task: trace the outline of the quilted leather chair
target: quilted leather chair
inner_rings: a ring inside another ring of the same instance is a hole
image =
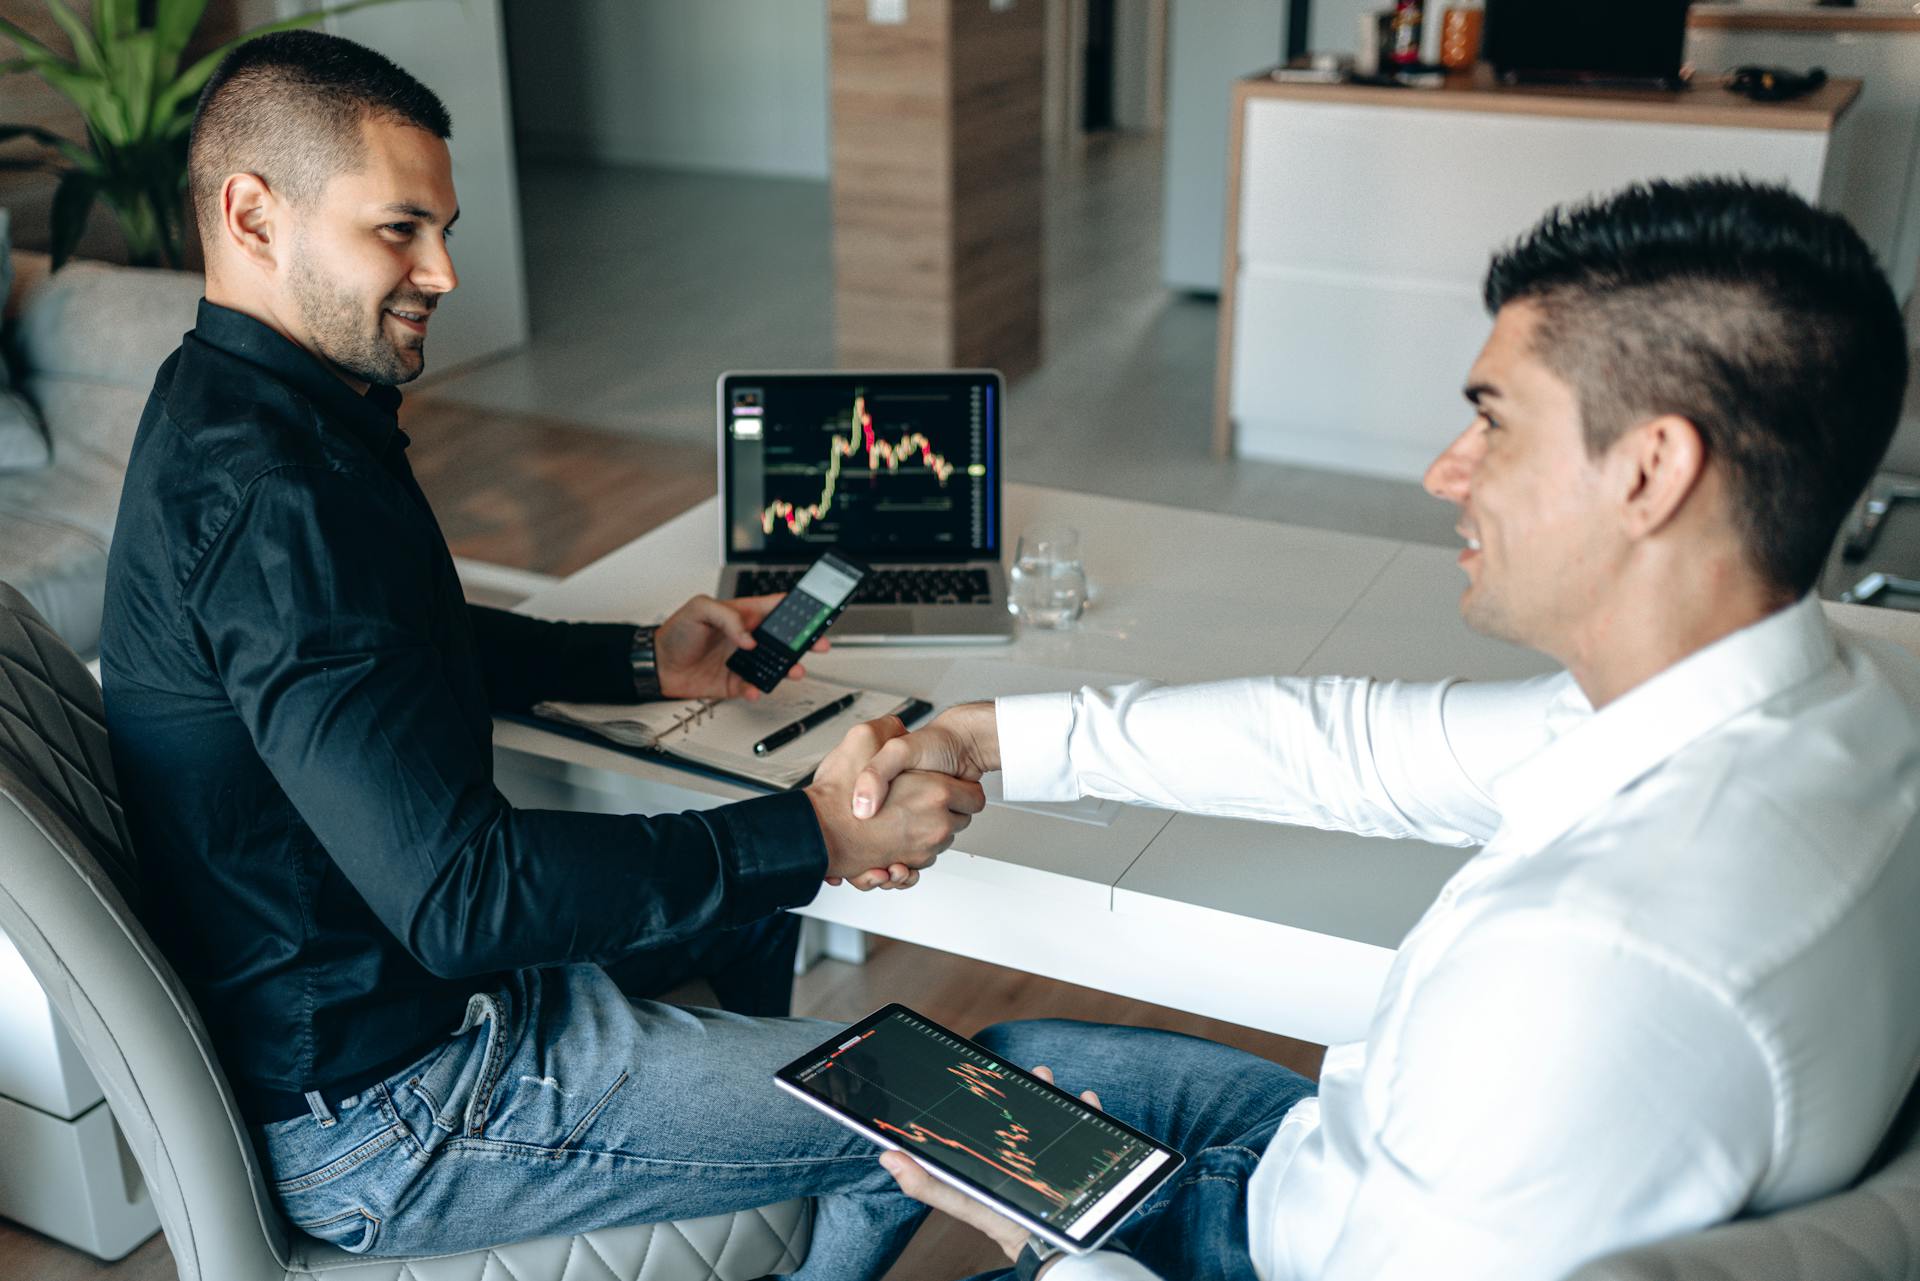
[[[355,1257],[288,1230],[274,1208],[249,1136],[184,987],[149,939],[130,907],[137,887],[136,866],[117,799],[98,688],[85,667],[19,592],[0,582],[0,928],[15,944],[80,1046],[144,1176],[183,1281],[738,1281],[791,1271],[804,1259],[811,1231],[811,1203],[797,1200],[740,1214],[537,1240],[464,1254],[408,1259]]]
[[[1918,1090],[1909,1100],[1867,1176],[1846,1192],[1766,1217],[1736,1221],[1706,1231],[1617,1253],[1583,1266],[1567,1281],[1920,1281],[1920,1094]]]

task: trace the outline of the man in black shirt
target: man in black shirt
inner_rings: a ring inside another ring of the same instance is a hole
[[[596,701],[743,694],[723,663],[772,602],[693,600],[658,628],[546,623],[465,604],[444,540],[407,464],[394,387],[420,374],[429,317],[456,280],[447,245],[456,210],[444,108],[425,87],[375,53],[333,37],[298,31],[243,44],[210,80],[194,124],[190,179],[208,265],[198,324],[160,371],[132,451],[110,563],[101,659],[112,745],[148,893],[144,916],[196,995],[290,1221],[354,1251],[437,1251],[822,1195],[811,1257],[797,1277],[876,1275],[918,1220],[858,1139],[773,1092],[770,1070],[827,1034],[824,1024],[762,1016],[786,1013],[793,931],[781,909],[808,902],[824,877],[907,886],[984,803],[977,786],[923,774],[878,821],[852,818],[851,781],[898,722],[875,722],[841,744],[808,789],[692,813],[651,817],[514,810],[492,785],[491,715],[550,698]],[[710,972],[728,1013],[629,1001],[698,970]]]

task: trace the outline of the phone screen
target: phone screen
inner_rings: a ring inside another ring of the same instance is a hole
[[[810,646],[838,609],[848,600],[861,581],[860,570],[828,554],[818,561],[807,571],[760,626],[759,631],[794,653],[803,652]]]

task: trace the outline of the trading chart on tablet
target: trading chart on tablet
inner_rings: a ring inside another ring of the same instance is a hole
[[[898,1011],[800,1069],[797,1079],[806,1089],[856,1115],[906,1151],[926,1157],[1072,1237],[1083,1236],[1168,1158],[1166,1154],[1087,1109],[1044,1089],[937,1028]]]

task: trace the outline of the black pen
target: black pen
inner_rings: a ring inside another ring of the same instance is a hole
[[[831,719],[853,705],[858,695],[851,693],[806,715],[799,720],[774,732],[753,745],[754,755],[764,755],[788,743]]]

